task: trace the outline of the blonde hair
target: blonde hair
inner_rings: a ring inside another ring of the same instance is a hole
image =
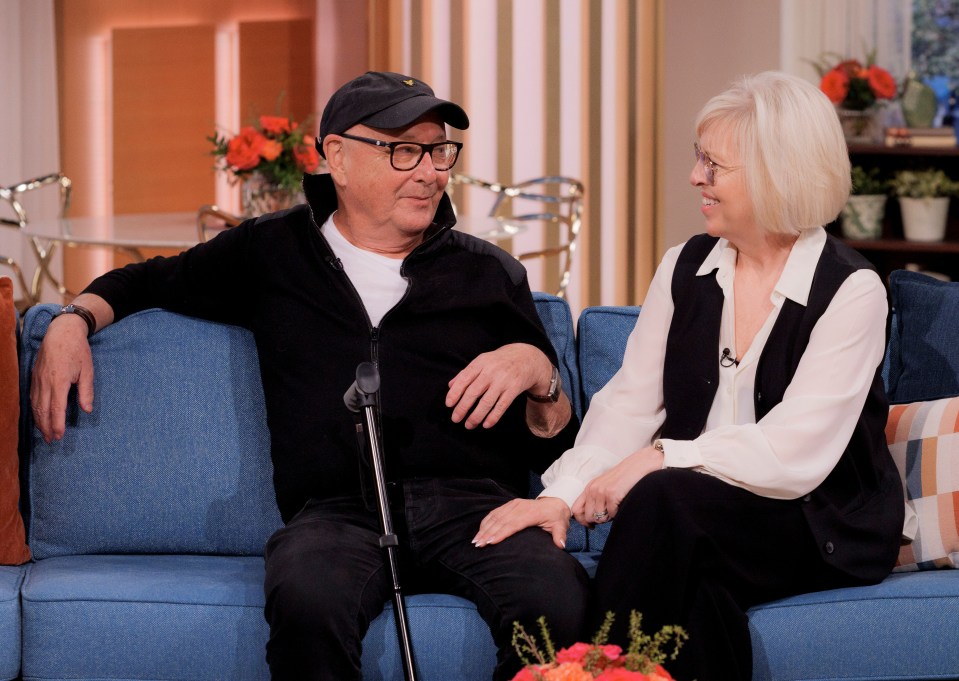
[[[773,234],[798,235],[801,231],[824,225],[834,220],[843,208],[851,188],[850,165],[846,143],[834,106],[818,88],[807,81],[781,72],[769,71],[739,78],[725,91],[709,100],[696,119],[696,137],[713,128],[730,135],[739,152],[747,188],[758,224]]]

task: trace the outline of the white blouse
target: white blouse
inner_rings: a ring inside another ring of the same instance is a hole
[[[794,499],[813,491],[833,469],[848,444],[885,349],[885,327],[888,310],[886,291],[877,273],[861,269],[847,278],[814,328],[802,358],[780,404],[756,423],[753,397],[757,362],[786,298],[806,305],[814,272],[826,240],[823,228],[805,231],[793,247],[771,297],[773,309],[738,366],[720,367],[718,388],[703,433],[692,441],[662,440],[666,466],[698,470],[768,498]],[[674,309],[670,291],[673,273],[682,245],[669,250],[658,268],[635,327],[627,342],[623,366],[592,400],[574,447],[563,454],[543,475],[544,496],[560,497],[571,507],[588,482],[634,452],[652,444],[665,419],[662,382],[666,341]],[[737,249],[721,238],[698,271],[696,276],[715,276],[725,295],[716,362],[725,348],[736,348],[733,287]]]

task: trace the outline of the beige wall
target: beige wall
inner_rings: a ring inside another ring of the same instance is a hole
[[[659,242],[656,247],[660,258],[667,249],[703,231],[703,221],[699,209],[699,196],[687,181],[692,167],[693,122],[697,113],[709,98],[722,91],[731,80],[742,74],[780,68],[780,2],[773,0],[666,0],[662,52],[662,78],[658,205]]]

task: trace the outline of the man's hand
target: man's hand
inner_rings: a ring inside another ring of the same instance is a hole
[[[89,414],[93,408],[93,364],[89,343],[87,339],[88,329],[84,319],[75,314],[63,314],[52,320],[39,350],[33,370],[30,391],[30,399],[35,422],[46,442],[62,439],[64,433],[68,395],[72,385],[77,385],[79,407]],[[97,329],[101,329],[113,322],[114,317],[112,308],[99,296],[91,294],[82,294],[74,302],[87,308],[94,314]]]
[[[473,429],[481,425],[485,428],[491,428],[496,424],[516,397],[528,390],[542,394],[548,391],[552,368],[550,361],[542,351],[530,344],[512,343],[491,352],[481,354],[451,380],[445,406],[453,408],[452,421],[458,423],[465,420],[466,429]]]
[[[611,520],[616,516],[619,506],[626,495],[638,481],[646,475],[663,467],[663,453],[650,446],[635,452],[615,466],[590,481],[584,490],[573,504],[572,513],[579,522],[590,527]]]
[[[472,542],[477,548],[501,542],[516,533],[528,527],[539,527],[551,534],[555,545],[560,548],[565,548],[565,541],[570,522],[570,510],[565,501],[555,497],[541,497],[537,499],[514,499],[489,513],[482,521],[479,529]]]

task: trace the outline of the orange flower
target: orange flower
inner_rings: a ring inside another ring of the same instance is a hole
[[[313,146],[301,145],[293,149],[294,157],[298,166],[306,173],[314,173],[319,166],[320,162],[319,154]]]
[[[652,681],[653,677],[649,676],[637,671],[630,671],[623,667],[609,668],[595,678],[598,681]]]
[[[286,133],[290,133],[293,129],[290,120],[285,117],[264,115],[260,117],[260,126],[264,132],[270,135],[275,136]]]
[[[268,140],[253,127],[243,127],[239,134],[229,141],[227,145],[226,158],[227,163],[238,170],[248,170],[257,166],[260,160],[260,156],[264,143]]]
[[[849,89],[849,77],[846,72],[838,67],[836,67],[825,74],[822,79],[820,84],[820,88],[834,104],[840,104],[845,98]]]
[[[593,675],[589,672],[584,670],[580,664],[572,662],[568,662],[559,665],[555,668],[546,670],[543,674],[544,678],[548,681],[593,681]]]
[[[268,161],[273,161],[280,155],[283,150],[281,143],[272,139],[264,139],[262,147],[260,150],[260,156]]]

